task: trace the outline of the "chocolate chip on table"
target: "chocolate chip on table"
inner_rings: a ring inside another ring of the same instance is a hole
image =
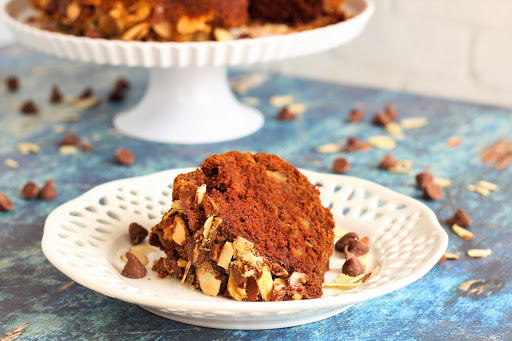
[[[94,146],[91,144],[89,144],[85,143],[87,144],[82,144],[81,149],[86,152],[90,152],[94,150]]]
[[[348,246],[346,246],[344,251],[346,260],[342,268],[342,273],[344,274],[352,277],[360,275],[364,273],[365,269],[364,265],[362,264],[356,256],[348,250]]]
[[[356,137],[349,137],[347,140],[347,141],[345,149],[349,152],[353,152],[362,149],[364,149],[365,145],[361,140]]]
[[[120,102],[124,100],[125,98],[125,94],[123,90],[118,88],[115,88],[109,93],[108,100],[112,102]]]
[[[279,111],[276,117],[279,121],[288,121],[296,119],[297,115],[297,114],[292,112],[287,106],[286,106]]]
[[[129,236],[130,242],[134,245],[136,245],[143,241],[148,235],[149,234],[148,230],[144,228],[144,227],[137,223],[134,222],[129,225]]]
[[[135,161],[135,156],[133,152],[129,149],[125,148],[118,148],[115,153],[115,157],[118,163],[122,165],[130,165],[134,163]]]
[[[397,166],[398,164],[398,160],[395,159],[392,155],[388,153],[380,162],[378,167],[381,169],[389,170],[389,169]]]
[[[49,101],[50,103],[55,104],[61,103],[63,100],[63,96],[62,94],[57,86],[53,86],[50,94]]]
[[[342,174],[348,172],[348,171],[350,168],[350,163],[347,159],[343,158],[338,158],[334,160],[332,167],[333,171],[336,173]]]
[[[127,263],[121,273],[121,275],[128,278],[132,278],[136,279],[145,277],[147,274],[147,270],[137,257],[131,252],[126,252]]]
[[[20,86],[20,82],[18,78],[15,76],[10,76],[6,78],[5,83],[6,87],[8,92],[14,92],[18,91]]]
[[[5,194],[4,193],[0,193],[0,211],[11,211],[14,207],[14,205],[10,198]]]
[[[380,126],[384,126],[389,123],[391,122],[391,120],[388,116],[385,111],[380,111],[372,118],[371,123],[374,125]]]
[[[23,103],[22,104],[20,108],[20,112],[24,114],[31,115],[35,115],[39,113],[39,110],[35,104],[32,100],[28,100]]]
[[[355,232],[349,232],[344,235],[336,242],[335,247],[336,251],[343,252],[346,246],[349,246],[349,241],[352,240],[359,240],[359,235]]]
[[[432,174],[425,172],[423,172],[416,175],[416,179],[417,187],[422,190],[426,187],[427,184],[432,182],[433,180],[433,178]]]
[[[398,115],[394,106],[392,105],[388,105],[384,110],[384,111],[387,116],[391,121],[395,121],[398,119]]]
[[[355,108],[350,111],[349,117],[349,121],[353,123],[362,121],[364,118],[364,113],[362,110]]]
[[[37,197],[39,193],[39,189],[38,185],[34,182],[33,181],[29,181],[22,187],[21,192],[21,194],[23,198],[24,199],[29,200],[33,199]]]
[[[70,132],[64,136],[60,142],[60,145],[63,146],[79,146],[80,144],[80,140],[74,133]]]
[[[116,81],[114,85],[115,90],[116,89],[127,90],[131,88],[131,86],[130,82],[123,77],[119,77]]]
[[[455,224],[460,226],[463,227],[467,227],[471,225],[472,221],[468,214],[462,208],[458,208],[453,217],[446,219],[446,222],[451,225]]]
[[[39,193],[39,198],[43,200],[47,200],[49,201],[53,200],[57,198],[57,192],[54,186],[54,180],[50,178],[45,184]]]
[[[93,92],[92,88],[88,87],[89,88],[84,89],[80,95],[77,97],[80,99],[85,99],[89,98],[93,96]]]
[[[425,199],[432,200],[438,200],[441,198],[443,194],[440,186],[432,182],[430,182],[426,184],[426,185],[423,189],[423,196]]]
[[[348,251],[352,253],[357,257],[367,254],[369,251],[369,246],[362,241],[354,239],[350,239],[348,243]]]

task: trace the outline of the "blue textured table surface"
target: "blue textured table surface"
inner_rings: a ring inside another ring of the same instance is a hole
[[[512,339],[512,210],[511,205],[512,165],[499,170],[482,162],[480,152],[500,138],[511,140],[512,114],[509,110],[398,93],[317,82],[270,74],[266,85],[247,92],[247,96],[259,98],[266,120],[264,128],[250,137],[230,142],[195,146],[157,144],[125,137],[112,130],[111,120],[114,114],[135,104],[145,89],[147,74],[145,70],[88,65],[50,58],[15,45],[0,50],[0,80],[11,74],[19,75],[21,82],[20,91],[14,94],[7,93],[2,83],[0,90],[0,191],[9,195],[15,204],[14,211],[0,213],[0,332],[1,340],[22,339],[168,339],[172,338],[229,340],[250,339],[267,340],[290,339],[419,339],[436,340],[459,339]],[[427,203],[443,221],[458,207],[464,207],[473,219],[474,240],[463,240],[454,235],[444,223],[450,237],[449,251],[459,254],[459,260],[444,262],[415,283],[388,295],[358,304],[338,315],[316,323],[285,329],[253,331],[218,330],[191,326],[158,317],[135,305],[107,297],[72,282],[45,259],[40,246],[45,218],[56,207],[97,185],[111,180],[147,174],[171,168],[197,166],[206,156],[235,149],[245,151],[264,151],[276,154],[298,167],[330,173],[332,161],[341,155],[346,156],[353,165],[348,174],[377,182],[404,194],[419,198],[419,192],[414,186],[414,175],[428,165],[435,175],[455,180],[455,184],[445,189],[442,200]],[[393,153],[396,158],[414,160],[413,173],[404,176],[377,169],[377,163],[387,152],[377,149],[349,154],[322,154],[315,151],[316,146],[354,136],[364,139],[372,135],[385,133],[383,129],[369,124],[369,116],[392,102],[401,117],[427,117],[428,126],[408,131]],[[52,85],[58,84],[66,96],[76,96],[87,86],[92,86],[99,98],[105,98],[114,80],[121,75],[129,79],[133,86],[126,101],[120,104],[103,103],[94,109],[77,111],[68,106],[49,106],[48,95]],[[268,105],[268,97],[277,94],[293,94],[297,101],[307,104],[307,112],[296,121],[280,122],[275,119],[276,109]],[[58,143],[64,134],[55,132],[54,127],[62,124],[82,138],[87,138],[95,147],[94,152],[71,155],[58,154]],[[40,184],[54,177],[59,195],[55,201],[26,201],[21,198],[20,189],[26,181],[33,180]],[[134,165],[128,167],[115,164],[112,153],[121,146],[134,150],[137,159]],[[466,185],[484,180],[498,184],[499,189],[487,197],[466,190]],[[42,108],[39,116],[23,116],[17,111],[23,100],[31,98]],[[367,113],[366,122],[347,124],[347,112],[356,105]],[[41,145],[40,154],[22,155],[15,146],[24,140]],[[465,252],[473,247],[493,249],[493,255],[482,259],[470,259]],[[450,136],[460,136],[462,143],[456,148],[448,148],[447,141]],[[3,165],[6,158],[17,160],[21,167],[14,169]],[[70,114],[79,114],[81,120],[74,122],[65,121]]]

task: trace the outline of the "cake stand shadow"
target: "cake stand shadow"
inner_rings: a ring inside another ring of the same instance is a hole
[[[29,0],[9,0],[0,13],[19,41],[32,48],[52,55],[77,61],[133,67],[144,67],[150,70],[149,83],[145,94],[138,104],[114,117],[113,124],[115,128],[126,135],[145,140],[158,142],[190,144],[222,142],[247,136],[262,128],[264,121],[263,114],[254,108],[241,104],[230,90],[227,78],[227,67],[281,60],[319,52],[345,44],[358,36],[366,25],[374,10],[373,0],[347,0],[346,9],[352,16],[349,20],[317,29],[285,35],[220,42],[147,42],[94,39],[46,31],[26,23],[26,18],[35,13],[30,9]]]

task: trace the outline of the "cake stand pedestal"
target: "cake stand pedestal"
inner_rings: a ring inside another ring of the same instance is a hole
[[[323,51],[346,43],[358,36],[366,25],[374,10],[373,0],[347,0],[345,8],[351,18],[345,21],[317,29],[284,35],[220,42],[155,42],[123,41],[85,38],[47,31],[26,23],[26,18],[34,14],[27,0],[10,0],[0,11],[0,15],[11,28],[19,41],[30,47],[56,56],[79,61],[115,65],[145,67],[151,69],[149,84],[145,95],[136,106],[114,116],[114,127],[126,135],[157,142],[192,144],[227,141],[250,135],[262,127],[264,119],[260,112],[238,102],[229,88],[226,71],[226,67],[287,59]]]

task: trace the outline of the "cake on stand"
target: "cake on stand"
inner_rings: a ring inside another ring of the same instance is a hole
[[[200,42],[149,42],[94,39],[52,32],[38,28],[26,22],[26,18],[34,13],[29,4],[29,0],[9,0],[1,10],[3,19],[13,31],[19,42],[49,54],[78,61],[123,66],[150,68],[150,77],[146,93],[138,104],[114,117],[113,124],[116,129],[125,134],[140,139],[158,142],[190,144],[221,142],[239,138],[252,134],[261,128],[264,122],[263,115],[256,109],[242,104],[236,99],[229,87],[226,71],[227,67],[287,59],[323,51],[346,43],[358,36],[366,25],[374,10],[373,0],[346,0],[346,9],[352,17],[346,21],[316,29],[284,35],[219,42],[214,41]]]

